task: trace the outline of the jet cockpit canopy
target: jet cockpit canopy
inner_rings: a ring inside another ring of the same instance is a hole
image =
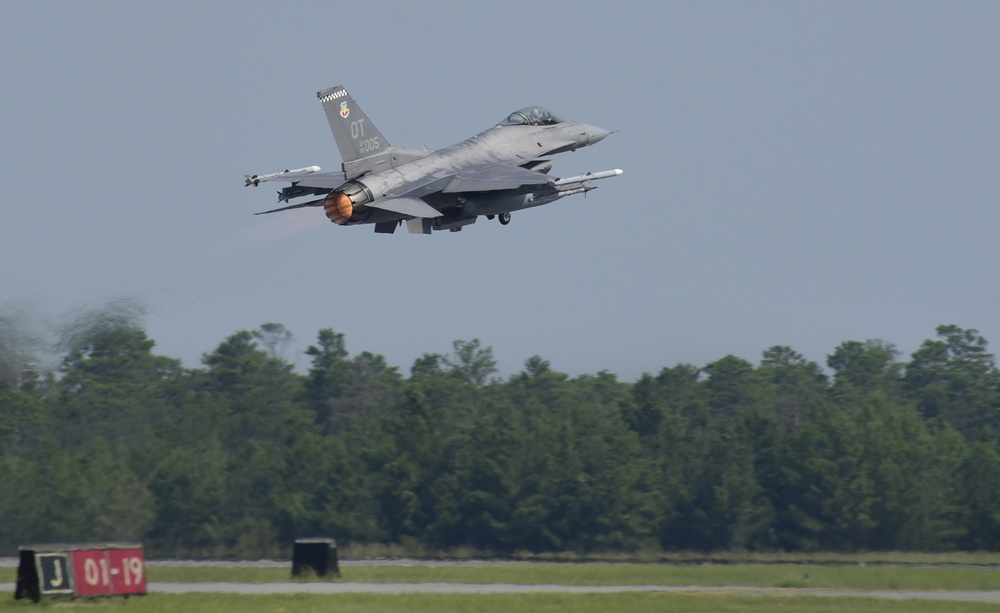
[[[563,121],[549,110],[543,107],[537,106],[529,106],[521,109],[510,114],[500,125],[530,125],[534,126],[553,125]]]

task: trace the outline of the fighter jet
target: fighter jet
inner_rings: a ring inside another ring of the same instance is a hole
[[[552,161],[545,157],[598,143],[611,132],[591,125],[561,119],[544,107],[526,107],[514,112],[493,127],[454,145],[433,152],[392,146],[341,85],[317,92],[343,161],[341,172],[321,172],[319,165],[265,175],[245,175],[245,186],[255,186],[268,181],[287,181],[292,184],[278,191],[279,203],[298,198],[314,198],[256,214],[265,214],[305,207],[323,207],[328,219],[338,225],[373,224],[376,233],[393,233],[404,220],[411,233],[429,234],[435,230],[459,231],[482,216],[508,225],[512,212],[550,203],[569,195],[585,193],[595,188],[588,182],[622,174],[620,168],[564,178],[550,177]]]

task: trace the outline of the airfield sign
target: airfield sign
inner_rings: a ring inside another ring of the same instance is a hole
[[[41,597],[88,597],[120,595],[125,596],[146,594],[147,589],[143,545],[133,544],[110,544],[52,544],[23,546],[19,548],[19,562],[15,598],[29,598],[37,602]]]

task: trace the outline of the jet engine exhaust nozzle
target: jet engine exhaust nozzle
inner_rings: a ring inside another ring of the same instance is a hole
[[[345,194],[340,192],[331,192],[326,197],[323,204],[326,216],[334,223],[341,225],[345,225],[349,222],[354,211],[354,205],[350,198]]]
[[[371,217],[372,209],[365,205],[373,200],[371,193],[365,185],[357,181],[352,181],[329,193],[322,202],[327,217],[333,222],[339,225],[362,223]]]

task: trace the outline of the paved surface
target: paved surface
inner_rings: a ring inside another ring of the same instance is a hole
[[[216,583],[151,583],[148,588],[152,592],[175,593],[207,593],[270,594],[304,593],[327,594],[350,593],[400,594],[409,593],[450,593],[475,594],[498,593],[541,593],[545,592],[580,593],[654,592],[695,594],[736,595],[854,597],[866,597],[897,600],[911,599],[1000,603],[1000,591],[903,591],[881,590],[850,590],[787,588],[672,586],[579,586],[557,585],[422,583],[400,583],[384,584],[345,582],[341,583],[274,583],[252,584]]]
[[[484,594],[491,593],[541,593],[545,592],[586,593],[647,592],[723,595],[860,597],[896,600],[910,600],[958,601],[1000,603],[1000,591],[849,590],[818,588],[772,588],[735,586],[721,587],[687,586],[581,586],[559,585],[425,583],[361,583],[357,582],[273,583],[176,583],[152,582],[148,585],[150,593],[227,593],[252,595],[306,593],[322,594],[359,593],[383,594],[434,593]],[[235,562],[215,561],[151,560],[146,562],[146,566],[288,567],[289,561],[266,560]],[[340,561],[341,566],[363,565],[426,566],[468,565],[470,561],[434,561],[394,559],[370,561]],[[0,558],[0,568],[16,568],[19,560],[13,557]],[[0,593],[13,593],[15,587],[13,583],[0,583]],[[487,564],[493,561],[476,560],[475,564]]]
[[[153,582],[148,587],[150,593],[223,593],[255,595],[305,593],[322,594],[359,593],[380,594],[441,593],[476,594],[503,593],[541,593],[545,592],[582,593],[650,592],[723,595],[852,597],[876,598],[894,600],[926,600],[1000,603],[1000,591],[903,591],[881,590],[844,590],[809,588],[779,588],[672,586],[580,586],[558,585],[480,584],[434,583],[366,583],[349,582],[327,583],[165,583]],[[0,592],[12,593],[15,587],[13,583],[0,584]]]

